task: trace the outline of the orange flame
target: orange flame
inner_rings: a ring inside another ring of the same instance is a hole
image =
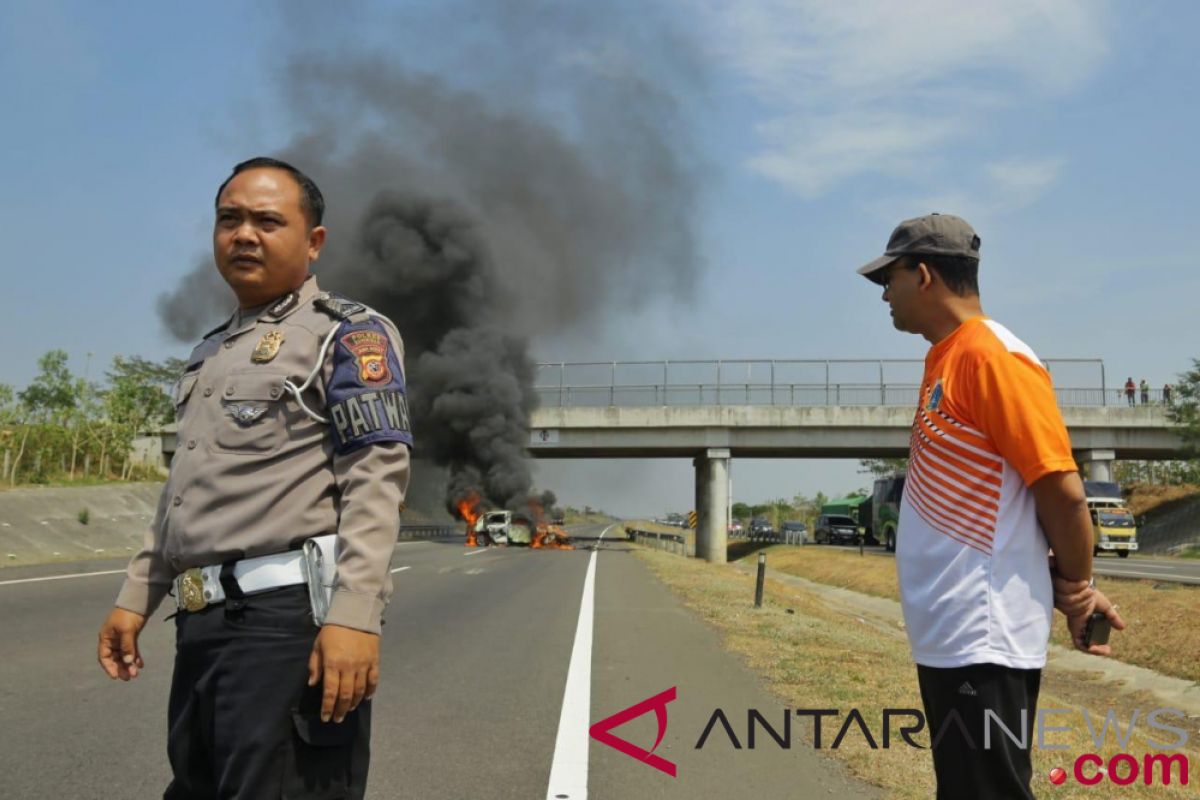
[[[574,549],[570,542],[564,529],[558,525],[542,523],[538,525],[531,545],[532,549],[547,549],[570,550]]]
[[[480,507],[480,496],[474,490],[456,504],[460,517],[466,521],[466,547],[477,547],[477,542],[475,532],[475,525],[482,514]]]

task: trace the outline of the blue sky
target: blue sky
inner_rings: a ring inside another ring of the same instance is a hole
[[[896,221],[933,210],[962,214],[983,237],[981,279],[984,308],[1047,358],[1103,358],[1111,381],[1133,375],[1159,387],[1200,355],[1196,309],[1200,283],[1194,235],[1200,167],[1194,153],[1200,127],[1194,38],[1200,7],[1188,2],[1145,3],[927,0],[902,3],[679,0],[655,7],[694,43],[704,80],[683,100],[704,169],[698,223],[702,267],[696,283],[633,312],[606,311],[602,324],[534,343],[534,356],[550,360],[693,358],[920,358],[926,343],[893,331],[876,287],[852,274],[857,265],[879,254]],[[0,342],[0,382],[21,386],[33,375],[39,354],[62,347],[80,372],[90,351],[93,376],[117,353],[162,357],[186,351],[161,329],[153,305],[208,248],[212,194],[234,161],[285,147],[296,132],[296,117],[279,88],[279,51],[300,40],[313,50],[387,46],[397,58],[465,88],[486,89],[488,78],[461,37],[442,37],[434,4],[347,4],[334,21],[305,4],[124,4],[119,11],[92,2],[11,2],[0,7],[0,184],[0,206],[9,228],[1,263],[6,299]],[[686,463],[656,462],[637,470],[620,463],[570,464],[555,479],[564,498],[646,514],[690,506],[691,478]],[[850,489],[865,483],[850,463],[748,462],[735,468],[735,494],[742,499]],[[637,3],[613,6],[614,58],[637,70],[637,49],[620,49],[622,24],[637,28]],[[521,61],[524,34],[499,30],[493,42]],[[654,469],[656,492],[645,490],[644,469]],[[549,26],[539,36],[573,35]]]

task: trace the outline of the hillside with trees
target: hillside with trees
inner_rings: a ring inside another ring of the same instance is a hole
[[[39,372],[25,388],[18,390],[0,383],[0,486],[65,482],[123,480],[141,477],[139,468],[130,457],[132,443],[138,435],[154,431],[174,417],[169,389],[185,367],[181,359],[153,362],[138,356],[115,356],[101,382],[71,373],[64,350],[51,350],[38,359]]]

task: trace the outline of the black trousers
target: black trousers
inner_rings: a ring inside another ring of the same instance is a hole
[[[169,706],[168,754],[174,777],[164,794],[164,800],[338,800],[363,798],[369,763],[370,701],[365,701],[341,723],[320,722],[321,685],[307,688],[308,660],[318,629],[313,623],[306,586],[298,585],[215,605],[194,613],[183,611],[176,616],[176,656]]]
[[[932,746],[938,800],[1018,800],[1035,798],[1030,786],[1032,773],[1031,752],[1041,674],[1040,669],[1018,669],[992,664],[978,664],[956,668],[936,668],[917,665],[919,684]],[[1008,734],[995,722],[996,717],[1007,728]]]

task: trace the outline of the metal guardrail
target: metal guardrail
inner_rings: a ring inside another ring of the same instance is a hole
[[[684,556],[695,556],[694,541],[688,542],[689,537],[683,534],[674,534],[640,530],[635,528],[626,528],[628,538],[636,543],[653,549],[672,553]]]
[[[449,538],[464,534],[463,530],[460,526],[438,525],[406,524],[400,524],[399,539],[436,539]]]
[[[806,531],[788,531],[774,532],[770,534],[750,534],[744,531],[730,531],[727,537],[728,541],[765,543],[772,544],[781,544],[799,546],[813,543]]]
[[[538,363],[535,389],[542,407],[761,405],[796,406],[914,406],[918,403],[919,383],[924,361],[912,359],[843,360],[751,360],[587,362]],[[1122,387],[1108,387],[1102,359],[1055,359],[1045,361],[1052,373],[1071,384],[1055,390],[1061,407],[1130,405]],[[1134,397],[1134,405],[1163,405],[1163,392],[1157,388],[1144,395],[1139,390]]]

